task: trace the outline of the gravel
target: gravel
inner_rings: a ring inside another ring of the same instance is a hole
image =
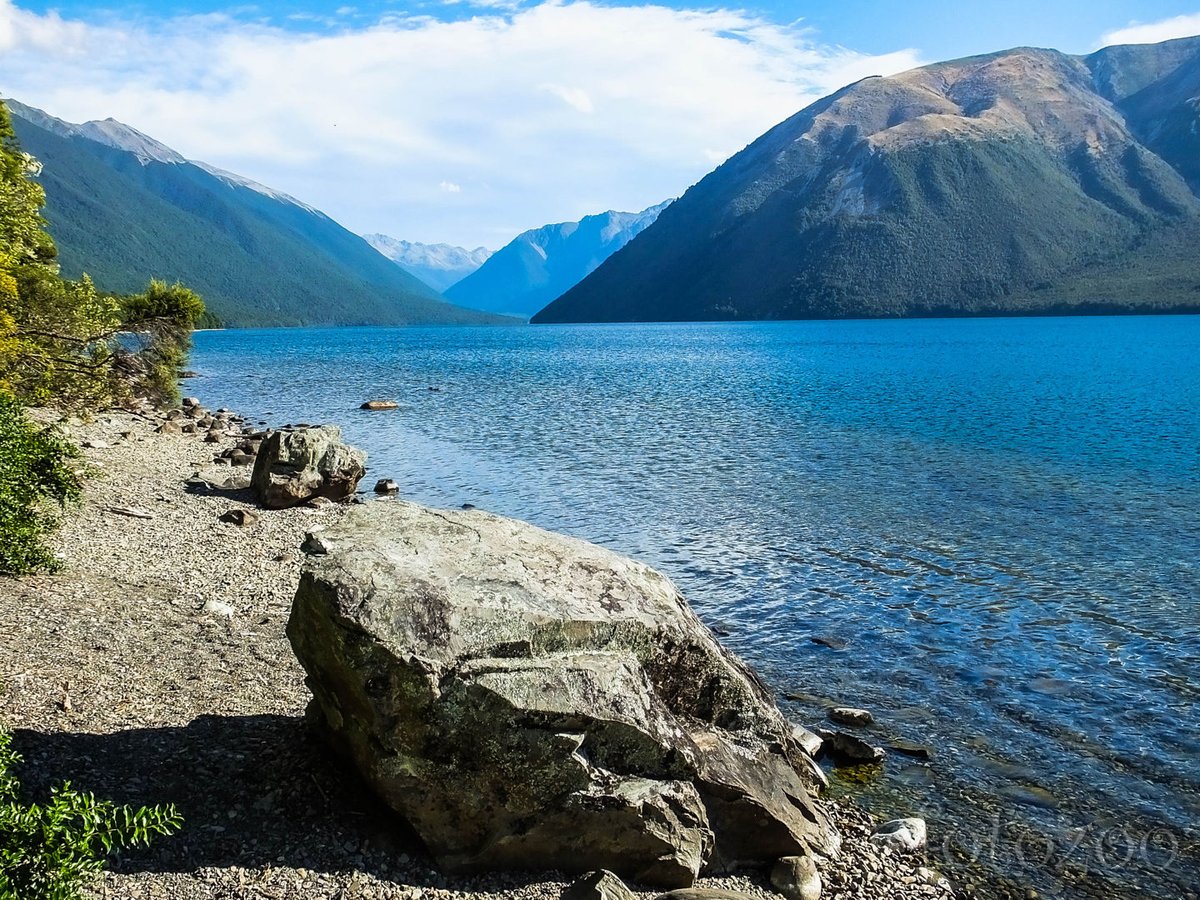
[[[86,423],[64,422],[83,450],[90,472],[84,502],[71,511],[54,541],[65,568],[57,575],[0,580],[0,720],[13,731],[26,763],[19,774],[27,791],[38,798],[63,781],[129,804],[177,803],[186,821],[180,834],[123,856],[94,885],[95,896],[119,898],[360,898],[540,900],[558,897],[567,882],[557,873],[490,874],[474,877],[442,876],[414,837],[310,734],[303,717],[309,691],[283,632],[301,565],[304,534],[335,522],[347,507],[336,503],[316,509],[260,510],[246,491],[188,492],[183,482],[238,442],[232,437],[205,444],[203,434],[157,434],[160,417],[111,412]],[[853,805],[827,804],[845,839],[838,859],[818,861],[827,897],[890,900],[952,897],[950,890],[930,884],[922,854],[898,852],[868,840],[874,823]],[[697,885],[779,900],[762,871],[702,880]],[[219,519],[232,510],[254,511],[258,520],[242,527]]]

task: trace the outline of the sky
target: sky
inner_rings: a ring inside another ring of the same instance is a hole
[[[359,233],[382,232],[403,239],[496,249],[521,231],[610,209],[639,210],[680,193],[773,125],[822,96],[866,75],[886,75],[930,62],[1028,44],[1085,54],[1107,44],[1154,41],[1200,33],[1200,0],[1006,0],[1002,3],[964,0],[766,0],[726,5],[680,0],[454,0],[230,3],[169,0],[148,3],[0,2],[0,92],[72,122],[114,117],[165,143],[191,159],[203,160],[291,194]]]

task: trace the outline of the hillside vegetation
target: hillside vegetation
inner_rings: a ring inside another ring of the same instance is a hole
[[[364,241],[317,210],[240,177],[191,162],[132,129],[112,122],[75,126],[14,102],[14,126],[24,148],[42,163],[41,183],[46,191],[46,216],[65,274],[74,278],[86,271],[98,285],[118,293],[135,290],[147,274],[169,281],[182,280],[204,295],[211,313],[230,326],[486,323],[497,318],[450,305],[437,292],[381,256]]]

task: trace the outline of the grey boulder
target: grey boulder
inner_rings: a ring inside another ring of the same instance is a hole
[[[339,500],[352,494],[365,473],[366,453],[342,442],[340,429],[332,424],[289,431],[274,431],[262,444],[257,456],[253,457],[254,467],[251,484],[256,497],[263,506],[276,509],[297,506],[315,497]]]
[[[399,501],[361,506],[317,537],[295,598],[287,632],[313,693],[309,716],[382,798],[412,825],[443,868],[460,871],[557,868],[572,875],[602,868],[655,887],[688,887],[700,872],[822,851],[836,846],[837,836],[813,798],[816,786],[789,727],[754,674],[718,644],[667,578],[652,569],[599,547],[479,511],[437,511]]]

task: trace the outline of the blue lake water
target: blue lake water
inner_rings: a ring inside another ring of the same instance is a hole
[[[883,815],[920,813],[932,824],[935,860],[962,883],[978,880],[982,895],[1004,895],[1003,876],[1052,896],[1183,896],[1200,882],[1200,383],[1200,317],[1101,317],[491,328],[283,330],[198,333],[190,392],[273,424],[332,421],[369,454],[370,477],[393,477],[407,498],[445,507],[469,503],[610,546],[665,570],[724,641],[760,671],[795,720],[820,723],[830,703],[866,706],[876,714],[875,740],[932,747],[930,761],[893,751],[882,772],[840,771],[834,783]],[[374,396],[396,398],[399,412],[360,413],[358,403]]]

